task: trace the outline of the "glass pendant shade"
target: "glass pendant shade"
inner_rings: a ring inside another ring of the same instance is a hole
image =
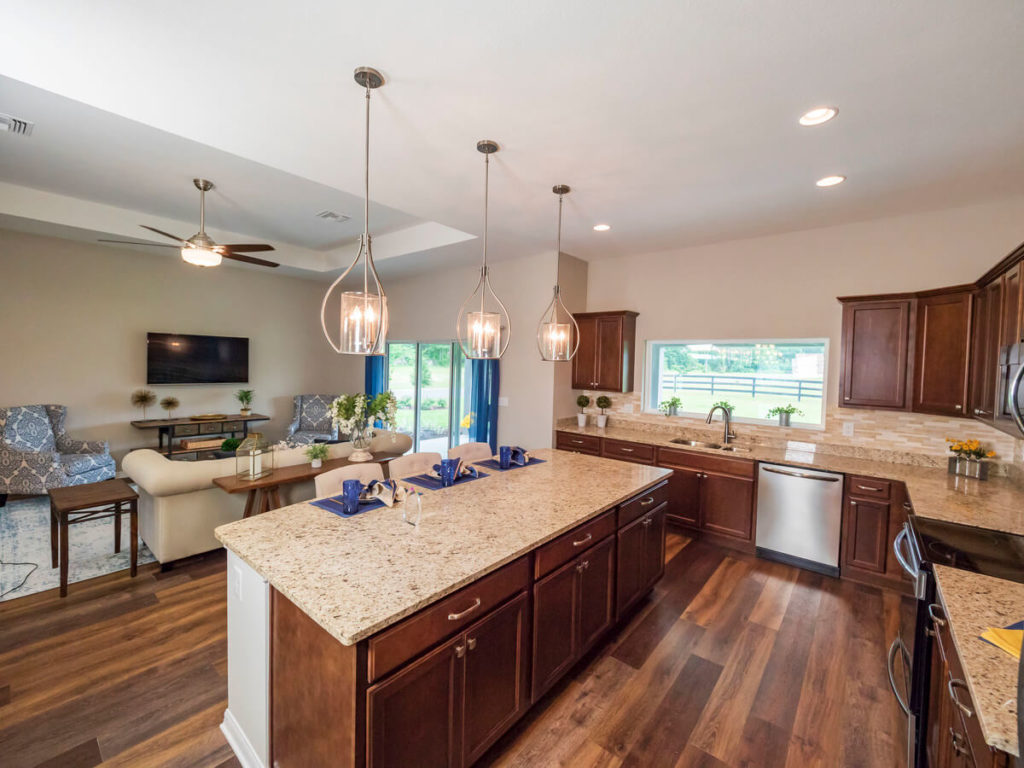
[[[211,249],[195,247],[186,247],[181,249],[181,255],[184,261],[197,266],[206,267],[214,267],[220,265],[222,261],[222,257],[220,253]]]
[[[538,326],[537,339],[538,347],[542,360],[556,362],[568,362],[575,356],[579,343],[579,328],[574,318],[561,300],[559,287],[555,285],[553,299],[545,311]]]
[[[369,67],[360,67],[355,72],[355,81],[366,89],[366,114],[364,196],[364,231],[360,238],[358,251],[350,265],[330,286],[324,296],[321,308],[321,322],[323,333],[331,346],[338,354],[371,355],[384,355],[389,322],[387,300],[373,261],[371,236],[369,232],[369,107],[371,90],[383,84],[383,76]],[[339,299],[338,342],[334,341],[328,329],[327,311],[332,294],[353,271],[362,278],[350,288],[341,290]]]

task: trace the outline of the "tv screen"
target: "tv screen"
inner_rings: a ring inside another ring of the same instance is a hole
[[[248,383],[249,338],[157,333],[149,332],[147,336],[147,384]]]

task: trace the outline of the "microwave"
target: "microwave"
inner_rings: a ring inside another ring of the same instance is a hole
[[[1005,346],[1000,349],[999,356],[999,401],[997,419],[1008,420],[1014,424],[1020,436],[1024,437],[1024,342]]]

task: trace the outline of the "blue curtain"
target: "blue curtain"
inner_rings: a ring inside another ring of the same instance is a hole
[[[372,356],[367,356],[365,362],[365,376],[364,391],[368,398],[372,398],[382,393],[385,389],[385,384],[387,365],[387,357],[383,355],[374,355]]]
[[[469,430],[470,441],[486,442],[490,444],[492,452],[498,452],[498,398],[500,389],[499,360],[470,360],[471,374],[469,400],[470,410],[474,415]]]

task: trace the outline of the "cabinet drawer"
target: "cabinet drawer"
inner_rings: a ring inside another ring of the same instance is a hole
[[[866,498],[872,498],[888,500],[891,495],[891,483],[888,481],[878,480],[870,477],[854,476],[849,476],[848,481],[848,495]]]
[[[658,464],[670,468],[679,466],[752,479],[755,473],[755,462],[751,460],[720,456],[675,449],[659,448],[658,459]]]
[[[601,438],[596,436],[561,432],[556,433],[556,448],[595,455],[599,455],[601,448]]]
[[[203,422],[199,427],[200,434],[216,434],[222,431],[222,422]]]
[[[242,431],[244,428],[244,422],[240,421],[231,421],[222,423],[222,430],[225,432],[238,431]]]
[[[655,509],[669,498],[669,486],[667,480],[619,506],[618,527],[623,527],[642,515]]]
[[[528,587],[530,582],[529,557],[523,557],[426,608],[409,618],[369,639],[367,668],[368,682],[374,682],[422,652],[474,622],[515,593]]]
[[[174,437],[175,436],[195,436],[199,434],[199,424],[187,424],[183,425],[177,425],[172,427]]]
[[[603,442],[602,455],[606,457],[620,459],[647,464],[653,463],[655,458],[655,446],[605,438]]]
[[[539,579],[589,548],[614,532],[616,528],[615,512],[612,510],[580,526],[537,549],[535,553],[535,578]]]

